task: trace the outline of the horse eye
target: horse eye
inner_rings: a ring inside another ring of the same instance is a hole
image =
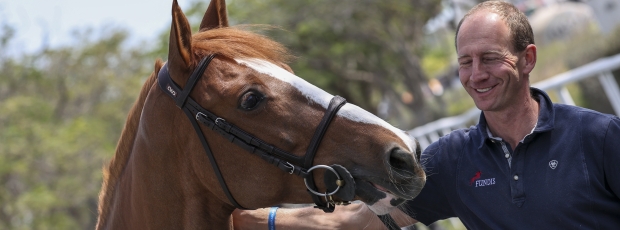
[[[253,91],[249,91],[242,96],[241,100],[240,107],[245,110],[252,110],[256,108],[262,100],[263,100],[264,96],[258,93]]]

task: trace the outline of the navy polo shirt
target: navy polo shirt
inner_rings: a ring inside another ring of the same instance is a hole
[[[419,221],[427,225],[441,219],[458,217],[468,229],[620,229],[620,121],[618,117],[574,106],[552,103],[547,94],[538,89],[531,88],[533,96],[541,105],[536,128],[520,142],[513,151],[507,143],[488,135],[485,117],[482,113],[478,125],[454,131],[429,146],[422,155],[427,175],[427,182],[420,195],[404,205],[404,211]]]

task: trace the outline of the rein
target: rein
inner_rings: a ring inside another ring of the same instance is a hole
[[[177,106],[187,115],[201,142],[219,182],[227,197],[236,208],[246,209],[237,203],[228,189],[217,163],[202,131],[199,123],[220,134],[226,139],[249,152],[258,156],[267,162],[290,174],[294,174],[304,178],[307,189],[316,205],[315,207],[327,212],[333,212],[335,205],[349,204],[355,195],[355,183],[352,176],[343,166],[335,164],[330,166],[324,165],[318,165],[312,166],[313,160],[323,137],[332,120],[339,109],[346,103],[345,99],[339,96],[333,97],[322,119],[317,128],[304,156],[300,157],[282,150],[259,139],[203,108],[195,101],[189,95],[198,81],[203,75],[210,62],[217,55],[211,54],[202,59],[187,81],[184,89],[180,88],[170,77],[167,63],[161,68],[158,74],[158,83],[161,89],[174,100]],[[322,193],[318,192],[311,171],[322,168],[333,173],[325,173],[324,180],[328,190],[333,191]],[[332,196],[337,196],[345,202],[335,202]],[[325,196],[325,202],[320,198]]]

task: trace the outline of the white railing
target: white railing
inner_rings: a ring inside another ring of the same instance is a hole
[[[598,77],[604,91],[616,114],[620,116],[620,91],[618,85],[613,76],[612,71],[620,68],[620,53],[613,56],[603,58],[585,65],[532,85],[532,86],[550,93],[556,93],[559,99],[559,103],[575,105],[574,101],[570,95],[566,86],[571,83],[577,82],[592,77]],[[441,137],[456,129],[464,128],[477,123],[481,111],[474,107],[463,114],[451,117],[443,118],[408,131],[409,135],[417,139],[420,143],[423,149]]]

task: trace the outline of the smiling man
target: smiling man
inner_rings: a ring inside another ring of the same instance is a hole
[[[488,3],[480,5],[465,16],[466,21],[461,21],[457,31],[456,43],[459,67],[459,78],[464,88],[473,99],[477,107],[483,111],[491,133],[502,138],[513,147],[526,135],[530,133],[536,124],[539,111],[539,105],[536,98],[532,96],[529,86],[529,74],[533,69],[536,63],[536,50],[532,31],[524,15],[517,17],[520,13],[517,9],[507,10],[513,7],[506,3]]]
[[[418,197],[405,203],[402,208],[406,213],[395,211],[390,214],[402,227],[419,221],[427,225],[442,219],[458,217],[468,229],[616,229],[620,224],[620,136],[620,121],[618,117],[570,105],[554,104],[546,93],[530,86],[530,74],[536,63],[536,50],[533,33],[526,16],[510,3],[498,1],[488,1],[476,5],[458,24],[455,43],[458,57],[460,82],[482,112],[478,125],[454,131],[429,146],[422,155],[428,177],[424,188]],[[382,223],[364,206],[353,204],[339,209],[332,214],[325,214],[309,209],[283,210],[282,217],[273,223],[280,229],[382,229]],[[253,212],[238,212],[239,227],[247,221],[267,223],[267,213]]]
[[[423,154],[428,177],[426,186],[418,197],[407,203],[407,209],[413,218],[426,224],[450,217],[459,217],[468,229],[612,229],[620,226],[620,166],[620,119],[616,116],[609,115],[578,107],[552,103],[547,94],[538,89],[530,87],[530,74],[536,63],[536,50],[533,33],[526,16],[510,3],[489,0],[478,5],[467,13],[458,25],[455,42],[459,66],[459,77],[463,86],[482,113],[478,124],[468,129],[456,130],[429,146]]]

